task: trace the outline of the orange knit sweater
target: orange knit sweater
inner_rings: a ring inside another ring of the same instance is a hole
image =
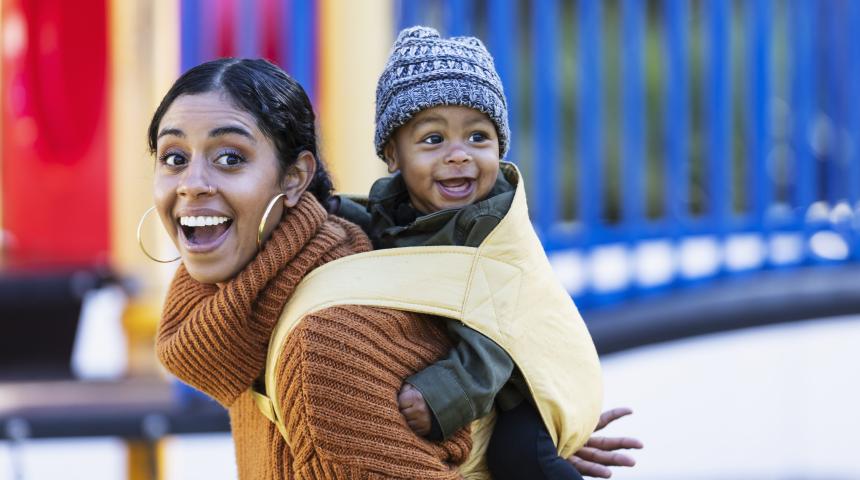
[[[306,194],[296,207],[286,212],[283,220],[258,256],[231,281],[220,287],[197,283],[182,266],[178,269],[169,291],[157,337],[157,354],[164,365],[179,378],[215,398],[229,410],[240,479],[459,479],[455,466],[467,459],[471,446],[469,432],[464,430],[443,443],[430,443],[413,434],[397,409],[396,395],[404,379],[446,353],[451,345],[440,325],[428,317],[396,311],[355,306],[326,309],[304,319],[290,335],[276,371],[280,379],[275,396],[282,406],[290,440],[287,444],[274,426],[258,411],[247,389],[263,371],[271,330],[298,282],[312,269],[340,257],[369,250],[370,244],[358,227],[328,214],[311,195]]]

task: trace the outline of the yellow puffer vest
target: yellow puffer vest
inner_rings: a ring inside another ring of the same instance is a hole
[[[306,314],[337,305],[367,305],[437,315],[458,320],[488,337],[504,348],[522,372],[544,422],[562,457],[569,457],[586,442],[598,421],[602,403],[602,381],[598,358],[592,340],[571,298],[558,283],[528,217],[526,198],[519,172],[513,164],[503,162],[502,167],[511,181],[517,185],[510,211],[479,247],[444,246],[395,248],[352,255],[327,264],[311,272],[298,285],[275,327],[269,349],[265,376],[266,392],[276,392],[275,368],[286,337]],[[460,470],[466,479],[488,479],[483,459],[494,419],[488,416],[473,423],[473,453]],[[255,394],[260,410],[286,434],[279,405],[263,395]]]

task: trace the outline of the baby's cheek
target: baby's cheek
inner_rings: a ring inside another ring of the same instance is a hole
[[[491,179],[487,178],[483,178],[479,184],[477,191],[477,198],[484,198],[491,192],[492,188],[495,183],[495,176]]]

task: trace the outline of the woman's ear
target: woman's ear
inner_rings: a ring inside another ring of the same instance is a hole
[[[282,182],[282,190],[286,195],[284,200],[286,208],[291,208],[295,206],[314,178],[316,171],[316,160],[313,154],[309,151],[305,150],[300,153],[294,165],[290,168]]]
[[[384,147],[383,152],[384,159],[387,165],[389,174],[397,172],[399,169],[399,163],[396,155],[396,151],[394,139],[392,137]]]

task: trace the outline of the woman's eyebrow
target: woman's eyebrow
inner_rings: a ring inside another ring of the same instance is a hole
[[[244,128],[237,126],[226,126],[222,127],[218,127],[214,129],[209,132],[209,136],[210,138],[222,136],[231,134],[235,134],[243,136],[247,138],[254,143],[256,143],[256,139],[254,137],[249,131]]]
[[[166,128],[159,133],[157,137],[159,139],[165,136],[170,135],[176,136],[182,138],[186,137],[182,130],[175,128]]]

